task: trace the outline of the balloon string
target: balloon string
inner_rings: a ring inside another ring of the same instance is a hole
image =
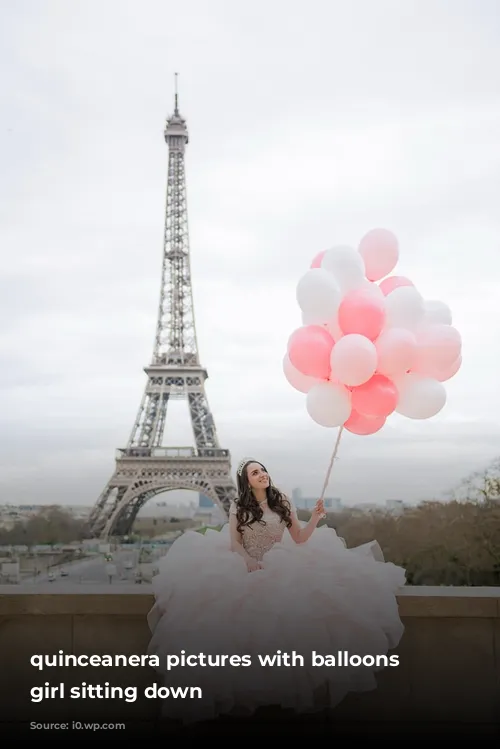
[[[320,499],[323,500],[329,482],[330,476],[336,456],[338,451],[341,438],[343,431],[343,426],[341,426],[339,430],[333,452],[331,458],[323,486]],[[325,518],[326,514],[321,517]]]

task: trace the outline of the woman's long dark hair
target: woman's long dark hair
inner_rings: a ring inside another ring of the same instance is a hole
[[[267,470],[263,464],[254,460],[249,460],[243,467],[241,471],[237,476],[238,499],[236,503],[237,530],[241,533],[245,526],[249,526],[256,522],[264,524],[262,508],[254,496],[249,483],[247,470],[250,463],[258,463],[265,472],[269,475]],[[292,524],[290,505],[285,495],[274,486],[269,476],[269,485],[266,489],[267,502],[269,509],[276,513],[289,529]]]

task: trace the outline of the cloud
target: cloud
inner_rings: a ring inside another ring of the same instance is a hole
[[[500,231],[496,199],[500,188],[500,97],[497,78],[500,56],[496,2],[439,1],[403,6],[396,1],[311,4],[306,18],[299,2],[240,6],[191,0],[172,9],[158,0],[137,3],[49,2],[43,6],[26,0],[1,11],[0,80],[6,101],[1,147],[0,202],[0,303],[4,324],[0,330],[0,406],[2,414],[2,497],[8,500],[94,502],[113,470],[114,450],[127,442],[147,378],[142,370],[151,358],[159,296],[167,163],[163,126],[172,105],[172,72],[180,69],[180,103],[191,133],[187,154],[189,224],[196,322],[202,363],[208,370],[207,392],[223,446],[231,449],[234,463],[247,452],[262,454],[287,489],[300,485],[305,493],[318,493],[335,435],[310,422],[302,396],[287,385],[280,368],[289,334],[301,323],[294,290],[315,252],[335,243],[356,243],[371,226],[386,225],[397,233],[402,248],[398,272],[410,275],[425,296],[448,302],[464,341],[464,363],[459,375],[447,384],[448,404],[438,418],[418,425],[395,417],[383,432],[368,439],[345,438],[331,490],[349,500],[423,496],[442,491],[495,456],[496,425],[490,421],[500,406],[497,382],[500,325],[497,313]],[[179,407],[168,427],[167,442],[191,439],[189,422]]]

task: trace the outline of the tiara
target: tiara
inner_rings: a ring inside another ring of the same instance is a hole
[[[242,459],[239,464],[237,468],[237,475],[241,477],[243,469],[249,462],[258,462],[251,458],[247,457],[243,459]]]

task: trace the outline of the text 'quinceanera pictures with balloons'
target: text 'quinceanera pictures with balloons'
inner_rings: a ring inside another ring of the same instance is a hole
[[[428,419],[439,413],[446,403],[446,390],[443,384],[457,373],[462,364],[462,343],[460,334],[452,325],[452,316],[449,307],[441,301],[426,301],[409,278],[391,275],[399,259],[398,239],[386,229],[374,229],[365,235],[357,250],[342,245],[320,252],[297,285],[297,300],[302,312],[303,326],[292,333],[283,363],[285,377],[296,390],[307,394],[307,411],[314,421],[323,427],[339,427],[357,435],[372,435],[381,429],[394,411],[411,419]]]

